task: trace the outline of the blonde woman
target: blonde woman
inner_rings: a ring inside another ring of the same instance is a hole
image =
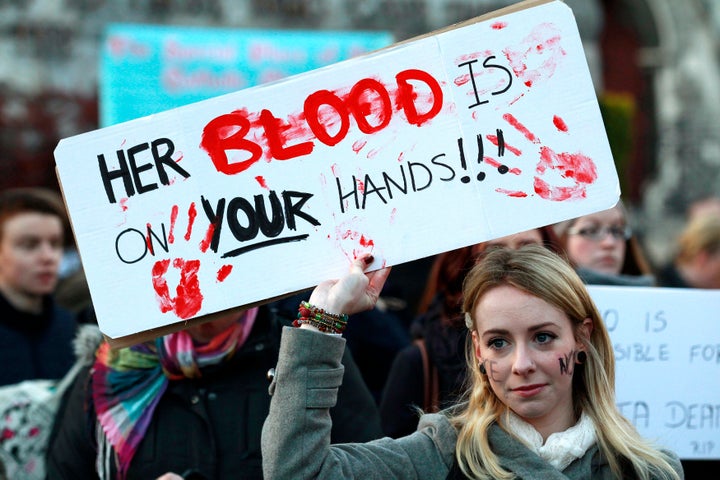
[[[334,402],[342,376],[340,359],[345,344],[340,336],[316,331],[319,324],[312,319],[284,331],[276,375],[270,389],[273,397],[262,440],[265,477],[275,479],[498,479],[683,479],[682,467],[676,455],[660,449],[643,439],[615,407],[613,353],[607,330],[581,279],[565,261],[542,246],[527,246],[518,250],[500,249],[490,251],[469,273],[463,288],[463,308],[472,340],[467,349],[472,380],[464,402],[436,414],[424,414],[415,433],[398,439],[387,438],[360,444],[330,445],[328,434],[331,423],[327,410]],[[321,283],[313,292],[309,304],[320,313],[320,329],[328,312],[352,312],[372,306],[389,272],[385,269],[364,274],[369,258],[355,260],[348,275],[338,281]]]

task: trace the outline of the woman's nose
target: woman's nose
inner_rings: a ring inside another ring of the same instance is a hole
[[[40,246],[41,252],[41,256],[43,260],[55,262],[59,262],[62,257],[62,249],[58,247],[54,244],[50,242],[43,242]]]
[[[524,346],[518,346],[515,351],[515,354],[513,364],[513,373],[520,375],[525,375],[531,372],[535,369],[535,364],[531,352],[529,348]]]

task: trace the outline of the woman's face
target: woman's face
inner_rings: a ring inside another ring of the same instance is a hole
[[[565,313],[544,301],[512,286],[501,285],[486,292],[474,311],[475,329],[472,334],[476,359],[485,366],[490,386],[497,397],[516,414],[532,425],[546,438],[549,434],[564,430],[575,424],[573,405],[572,378],[576,363],[576,357],[582,346],[575,338],[573,325]],[[592,322],[588,318],[582,328],[591,328]]]
[[[60,218],[54,215],[36,212],[20,212],[6,219],[2,227],[2,237],[0,241],[0,288],[26,297],[38,297],[52,293],[57,285],[59,268],[63,252],[63,226]]]
[[[510,235],[485,242],[474,246],[473,249],[473,255],[477,256],[481,253],[495,247],[504,247],[512,249],[518,249],[524,245],[533,244],[543,244],[543,239],[539,229],[535,229],[530,230]]]
[[[626,228],[626,220],[622,210],[618,207],[579,218],[568,231],[566,246],[568,256],[577,266],[608,274],[620,274],[626,253],[626,239],[624,235]]]
[[[223,332],[231,325],[239,320],[242,312],[235,312],[221,316],[218,319],[197,324],[191,326],[186,329],[195,342],[202,344],[208,343],[216,336]]]

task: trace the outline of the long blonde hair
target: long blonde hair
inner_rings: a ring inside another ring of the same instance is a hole
[[[499,285],[510,285],[534,296],[563,311],[574,325],[576,339],[584,344],[587,358],[582,367],[575,369],[573,381],[573,401],[577,419],[582,411],[590,417],[595,425],[598,445],[616,478],[623,478],[623,466],[632,465],[637,478],[644,480],[655,478],[679,479],[666,454],[641,437],[635,428],[617,409],[614,395],[615,373],[614,354],[610,338],[601,316],[583,283],[568,263],[556,254],[541,246],[529,245],[518,250],[498,249],[489,252],[470,272],[464,281],[463,292],[463,307],[467,326],[472,332],[476,327],[472,314],[485,293]],[[469,479],[512,479],[515,475],[503,469],[489,444],[488,431],[508,410],[491,389],[486,376],[481,374],[470,344],[467,353],[470,384],[464,404],[450,417],[459,433],[455,454],[461,470]],[[579,327],[587,317],[595,324],[589,337]]]

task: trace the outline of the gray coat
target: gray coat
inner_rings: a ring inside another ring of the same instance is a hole
[[[340,362],[345,344],[343,337],[285,327],[275,377],[270,387],[272,398],[269,414],[263,427],[262,442],[263,469],[265,478],[276,480],[338,479],[387,480],[445,480],[453,465],[457,432],[444,414],[427,414],[422,416],[416,433],[397,439],[385,438],[365,443],[330,445],[329,435],[331,422],[327,409],[335,404],[338,389],[342,383],[343,368]],[[560,472],[495,424],[490,432],[490,443],[505,468],[515,473],[518,479],[614,479],[607,463],[595,445],[585,455]],[[680,464],[677,460],[676,470],[681,471]]]

